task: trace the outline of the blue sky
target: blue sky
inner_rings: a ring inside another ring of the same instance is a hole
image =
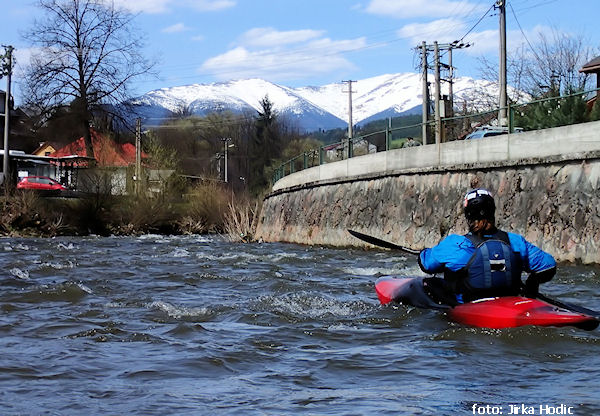
[[[156,88],[256,77],[292,87],[311,85],[317,86],[349,79],[356,80],[388,73],[416,72],[417,56],[414,49],[421,41],[442,43],[462,39],[474,46],[453,53],[458,76],[479,77],[478,57],[484,56],[496,63],[498,59],[498,16],[493,7],[495,0],[209,0],[113,0],[117,4],[137,14],[136,25],[147,37],[146,55],[159,58],[159,79],[138,80],[133,87],[140,94]],[[535,45],[541,33],[550,34],[553,29],[583,38],[585,44],[600,54],[600,31],[598,27],[598,0],[507,0],[507,29],[509,48],[528,43]],[[15,45],[18,64],[15,79],[18,103],[18,86],[22,81],[22,68],[27,64],[30,46],[20,37],[20,30],[30,26],[37,11],[30,0],[0,0],[4,18],[0,28],[0,45]]]

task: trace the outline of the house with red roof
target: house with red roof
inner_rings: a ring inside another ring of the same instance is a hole
[[[104,192],[114,194],[126,194],[132,192],[136,159],[136,150],[134,145],[130,143],[118,144],[110,138],[94,130],[91,130],[92,145],[94,150],[95,167],[91,169],[80,169],[90,167],[84,137],[81,137],[77,140],[56,150],[48,155],[56,160],[64,160],[72,158],[71,168],[77,168],[79,178],[77,187],[81,190],[89,192]],[[142,161],[147,158],[147,153],[141,152]]]
[[[83,136],[68,145],[62,146],[56,143],[45,142],[41,144],[34,154],[24,156],[19,173],[24,175],[41,174],[53,177],[71,188],[81,191],[94,193],[99,192],[117,195],[132,194],[135,190],[136,184],[142,184],[147,193],[154,194],[162,192],[167,179],[173,174],[175,170],[153,169],[143,166],[140,182],[136,182],[135,175],[136,153],[135,145],[128,143],[118,144],[108,137],[92,129],[91,135],[94,152],[94,159],[88,157]],[[142,165],[148,157],[147,153],[141,152]],[[89,161],[96,159],[95,167],[91,167]],[[26,166],[25,161],[32,162]],[[51,175],[45,171],[52,171]]]
[[[92,144],[94,151],[94,155],[97,167],[126,167],[135,164],[136,159],[135,152],[135,146],[130,143],[119,144],[94,130],[91,131]],[[55,157],[75,156],[88,157],[87,153],[84,138],[82,137],[77,140],[53,152],[48,156]],[[146,154],[142,152],[142,159],[147,158]]]

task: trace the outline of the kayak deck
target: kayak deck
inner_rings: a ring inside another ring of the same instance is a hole
[[[425,308],[445,309],[449,318],[454,321],[462,324],[477,327],[498,329],[524,326],[528,325],[543,326],[574,326],[586,330],[594,330],[600,323],[597,317],[555,306],[542,300],[516,296],[483,299],[459,305],[452,308],[446,305],[439,305],[429,298],[423,289],[423,277],[402,278],[382,277],[377,280],[375,287],[381,304],[395,302]]]
[[[483,299],[456,306],[448,311],[448,316],[452,320],[465,325],[498,329],[524,326],[528,325],[543,326],[573,326],[585,329],[595,329],[600,323],[593,317],[556,307],[541,300],[517,296],[510,296],[497,298]]]

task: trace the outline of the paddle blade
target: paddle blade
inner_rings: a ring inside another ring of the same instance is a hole
[[[378,238],[364,234],[354,230],[349,229],[348,232],[355,237],[370,244],[385,248],[388,248],[394,250],[399,250],[405,252],[409,254],[418,255],[420,251],[401,246]]]

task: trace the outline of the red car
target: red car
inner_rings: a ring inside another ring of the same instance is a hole
[[[56,191],[63,191],[67,188],[55,180],[48,177],[42,176],[28,176],[22,178],[17,184],[17,189],[31,189],[35,190]]]

